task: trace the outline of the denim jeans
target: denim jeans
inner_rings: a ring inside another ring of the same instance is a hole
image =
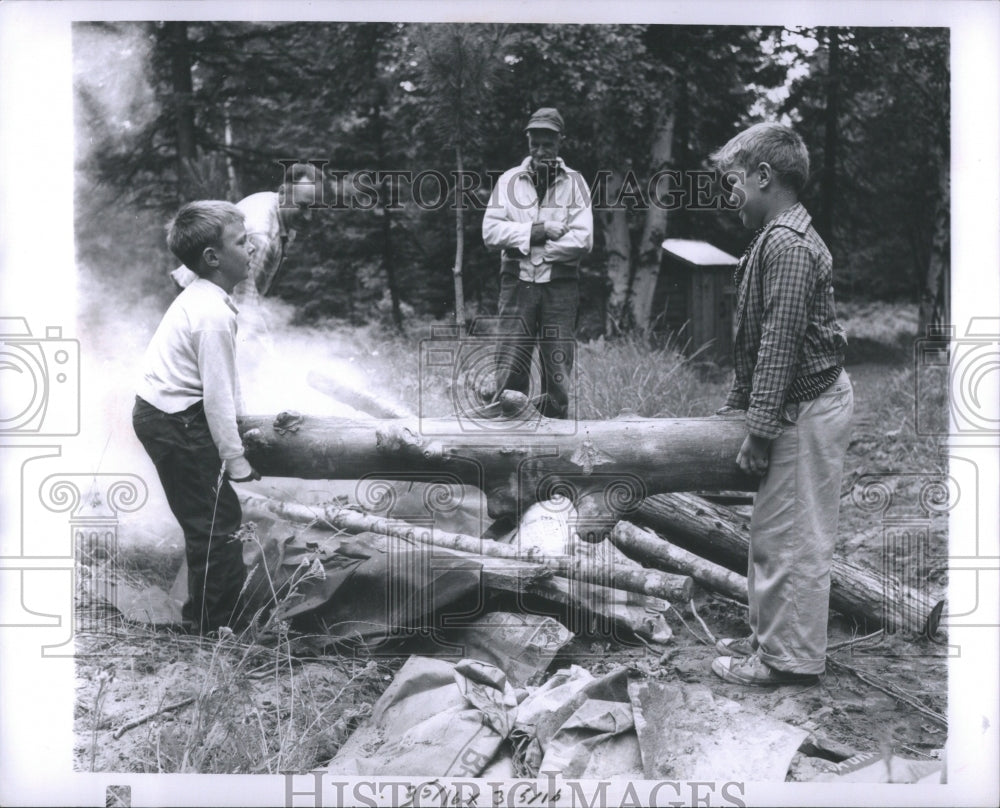
[[[185,623],[202,633],[226,625],[234,627],[240,594],[246,576],[241,543],[232,536],[241,527],[242,513],[238,497],[228,481],[221,476],[222,464],[210,433],[201,402],[179,413],[165,413],[137,397],[133,412],[134,431],[155,466],[170,509],[183,530],[188,571],[188,597],[181,612]]]
[[[569,415],[569,389],[575,354],[575,331],[579,300],[578,280],[572,279],[554,280],[541,284],[522,281],[512,274],[502,273],[499,303],[500,327],[496,376],[496,390],[512,389],[529,395],[531,361],[537,345],[541,371],[541,386],[537,407],[544,417],[566,419]]]
[[[842,371],[840,377],[816,399],[787,407],[783,433],[771,443],[768,470],[762,480],[755,501],[750,528],[750,555],[748,569],[748,593],[751,626],[762,660],[778,670],[815,675],[824,672],[827,640],[831,564],[837,537],[842,474],[854,405],[853,390],[849,377]]]

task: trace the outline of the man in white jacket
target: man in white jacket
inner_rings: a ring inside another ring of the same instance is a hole
[[[579,299],[579,265],[582,257],[591,251],[593,240],[593,220],[589,190],[581,174],[569,168],[558,155],[564,126],[563,118],[555,108],[540,108],[532,115],[526,127],[529,156],[517,166],[501,175],[494,189],[483,222],[483,241],[488,248],[502,249],[499,306],[500,319],[495,398],[507,389],[529,394],[530,371],[534,347],[538,347],[541,370],[541,388],[535,404],[544,417],[569,418],[569,386],[575,354],[575,331]]]

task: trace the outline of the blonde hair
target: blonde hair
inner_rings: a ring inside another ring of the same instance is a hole
[[[765,122],[756,124],[739,133],[711,155],[712,162],[721,172],[739,168],[751,171],[762,162],[768,163],[777,177],[797,193],[801,193],[806,184],[809,174],[809,158],[807,149],[801,137],[790,127],[772,122]]]
[[[225,227],[233,223],[242,223],[245,215],[237,206],[229,202],[220,200],[201,200],[185,204],[166,226],[166,241],[171,252],[187,267],[198,274],[202,274],[200,266],[202,253],[206,247],[219,244]]]

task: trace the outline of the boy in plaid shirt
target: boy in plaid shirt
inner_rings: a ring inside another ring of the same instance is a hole
[[[720,414],[745,413],[747,434],[735,461],[743,471],[761,477],[752,515],[748,577],[750,637],[722,639],[716,645],[724,655],[714,660],[711,669],[726,681],[749,685],[771,685],[814,680],[825,668],[831,563],[836,537],[842,472],[853,411],[853,389],[843,366],[846,337],[835,316],[831,254],[811,224],[811,217],[798,199],[808,177],[809,157],[803,141],[791,128],[774,123],[761,123],[742,131],[711,157],[719,169],[737,175],[733,190],[742,223],[755,234],[736,271],[738,298],[734,383]]]

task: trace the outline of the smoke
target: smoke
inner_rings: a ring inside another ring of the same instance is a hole
[[[132,431],[131,414],[144,351],[174,293],[167,271],[177,265],[167,252],[158,215],[114,200],[110,190],[93,184],[86,163],[98,143],[105,154],[126,150],[160,111],[150,78],[154,33],[147,23],[76,23],[72,28],[77,176],[77,322],[81,361],[80,436],[66,445],[64,467],[95,474],[136,474],[144,480],[150,493],[147,502],[135,515],[121,515],[121,538],[145,538],[182,546],[180,530],[167,508],[155,469]],[[358,418],[366,415],[314,389],[306,379],[314,371],[350,387],[374,393],[351,359],[370,353],[345,329],[292,327],[295,310],[280,301],[268,299],[241,312],[237,354],[245,413],[267,415],[290,409],[306,414]],[[317,498],[354,485],[312,481],[293,491],[291,481],[266,480],[256,486],[260,493]]]
[[[135,474],[143,478],[150,492],[147,504],[132,516],[121,516],[120,536],[124,541],[139,540],[182,546],[183,538],[165,503],[156,471],[133,432],[131,414],[145,350],[172,296],[138,299],[136,289],[141,280],[124,270],[116,282],[104,281],[98,273],[82,272],[80,278],[78,329],[81,346],[81,435],[71,445],[66,465],[93,473]],[[268,415],[291,409],[307,415],[364,418],[369,416],[312,388],[306,377],[314,370],[338,380],[341,384],[377,395],[351,357],[366,357],[368,349],[347,330],[334,327],[292,327],[295,308],[278,300],[264,299],[255,317],[247,316],[248,325],[239,325],[237,356],[245,413]],[[327,499],[335,493],[353,494],[356,484],[266,479],[252,487],[257,493],[315,501]],[[261,320],[267,325],[263,334],[253,325]]]
[[[73,26],[73,75],[77,106],[77,161],[85,161],[93,144],[99,138],[121,149],[158,114],[154,91],[148,80],[153,39],[145,23],[78,23]]]
[[[344,417],[366,417],[363,413],[322,393],[309,384],[308,377],[311,372],[318,371],[358,390],[365,390],[367,385],[363,375],[351,364],[350,357],[360,350],[351,338],[330,328],[312,327],[294,327],[290,323],[296,313],[294,307],[277,299],[265,299],[260,304],[260,313],[241,311],[238,341],[238,359],[244,405],[247,413],[260,414],[294,410],[305,414]]]

